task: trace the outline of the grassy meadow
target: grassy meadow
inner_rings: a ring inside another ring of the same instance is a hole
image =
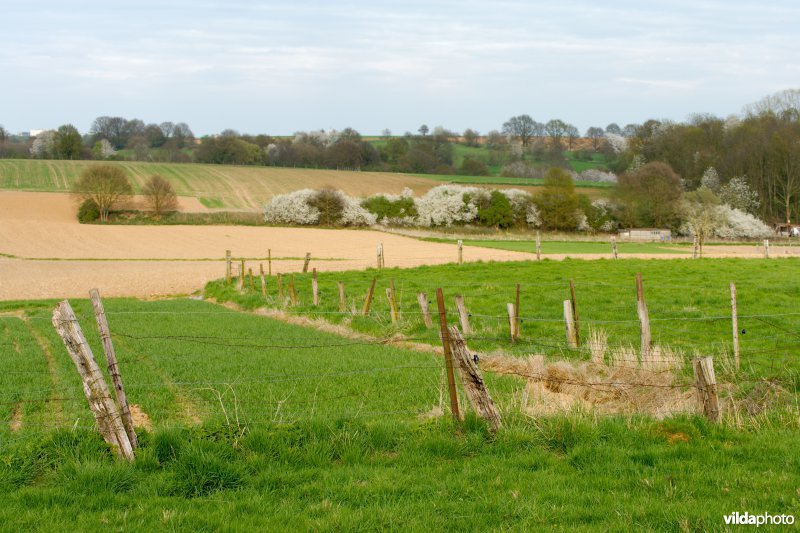
[[[133,465],[116,461],[96,433],[73,365],[49,323],[53,302],[7,302],[0,304],[0,418],[0,522],[12,530],[105,529],[313,529],[317,530],[390,529],[412,530],[539,529],[595,530],[628,528],[673,530],[722,529],[722,516],[736,509],[775,513],[800,513],[800,461],[796,454],[798,421],[790,416],[767,413],[735,427],[729,421],[715,426],[693,415],[659,421],[640,416],[598,418],[584,413],[530,419],[514,409],[523,384],[520,379],[487,374],[487,382],[504,416],[504,427],[494,436],[470,414],[457,434],[449,416],[430,416],[441,403],[442,363],[438,356],[340,336],[188,299],[147,302],[128,299],[107,299],[105,305],[129,401],[149,417],[148,429],[139,429],[141,445]],[[72,302],[95,355],[102,356],[89,302]],[[457,267],[410,271],[427,284],[437,285]]]

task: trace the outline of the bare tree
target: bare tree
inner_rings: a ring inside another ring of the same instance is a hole
[[[81,201],[91,200],[98,208],[101,222],[107,222],[109,212],[113,207],[126,200],[134,193],[125,172],[121,167],[107,164],[89,166],[81,175],[73,187],[73,194]]]
[[[593,150],[597,151],[600,140],[604,137],[604,130],[599,127],[589,127],[586,132],[586,136],[592,140]],[[616,130],[619,130],[618,126]]]
[[[157,174],[150,177],[142,189],[142,193],[145,197],[145,204],[149,210],[153,212],[158,217],[166,213],[178,210],[178,203],[176,194],[172,185],[160,175]]]
[[[529,115],[525,114],[511,118],[503,124],[503,133],[519,140],[523,147],[523,148],[527,147],[530,141],[537,133],[536,121]]]

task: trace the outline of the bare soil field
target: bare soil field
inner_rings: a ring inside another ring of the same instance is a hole
[[[228,226],[108,226],[79,224],[75,217],[76,207],[68,195],[59,193],[31,193],[2,191],[0,198],[0,300],[47,298],[86,297],[89,288],[98,287],[106,296],[134,296],[145,297],[192,292],[202,287],[205,282],[223,276],[225,250],[231,250],[234,257],[254,258],[246,264],[257,271],[260,257],[263,262],[269,248],[273,258],[273,272],[295,272],[301,270],[305,253],[312,253],[312,266],[320,270],[349,270],[374,266],[377,246],[383,242],[387,267],[447,263],[457,259],[456,246],[418,241],[411,238],[367,230],[341,230]],[[519,260],[531,256],[518,252],[465,248],[464,260]]]

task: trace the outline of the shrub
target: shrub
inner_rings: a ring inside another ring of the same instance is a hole
[[[517,161],[503,166],[500,174],[504,177],[527,178],[535,179],[543,177],[544,173],[543,169],[528,164],[522,161]]]
[[[474,176],[489,176],[489,171],[485,163],[482,161],[473,157],[465,157],[459,170],[459,175]]]
[[[420,226],[450,226],[454,224],[468,223],[474,220],[478,210],[474,201],[470,201],[469,197],[465,199],[465,195],[475,195],[480,190],[474,187],[465,187],[449,185],[440,185],[432,189],[417,201],[418,216],[417,221]]]
[[[318,223],[319,219],[319,210],[309,205],[308,201],[315,192],[310,189],[302,189],[289,193],[275,196],[268,201],[264,207],[264,214],[266,223],[287,224],[312,225]]]
[[[408,221],[399,225],[408,225],[408,223],[413,223],[414,219],[417,215],[417,209],[414,200],[410,193],[399,196],[387,195],[375,195],[363,201],[360,205],[375,216],[378,222],[387,223],[392,223],[392,221]]]
[[[610,172],[606,172],[596,169],[588,169],[579,174],[579,179],[584,181],[588,181],[606,183],[617,183],[617,177],[614,173]]]
[[[127,174],[122,167],[108,164],[98,164],[87,167],[73,186],[73,194],[82,201],[92,200],[98,208],[101,222],[107,221],[109,211],[117,205],[125,201],[133,194],[133,190],[128,180]]]
[[[96,221],[100,218],[100,212],[96,203],[90,199],[86,199],[80,205],[78,213],[78,219],[80,223],[88,223]]]
[[[308,205],[319,212],[319,216],[318,221],[320,225],[332,226],[336,224],[341,220],[343,211],[345,206],[344,195],[338,191],[328,186],[313,193],[307,200]]]
[[[491,192],[487,207],[478,208],[477,218],[482,224],[504,229],[512,226],[514,222],[514,215],[511,203],[507,197],[500,191],[495,190]]]
[[[161,176],[156,174],[150,177],[142,189],[142,193],[145,197],[145,205],[158,217],[166,213],[178,210],[178,205],[177,196],[173,187],[168,181]]]
[[[762,238],[769,237],[774,234],[771,229],[763,222],[754,216],[744,211],[732,207],[728,205],[722,205],[717,207],[721,216],[726,222],[715,228],[714,233],[717,237],[724,238]]]

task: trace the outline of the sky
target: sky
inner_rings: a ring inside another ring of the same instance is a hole
[[[96,116],[109,115],[154,122],[187,122],[197,136],[217,133],[228,127],[243,133],[285,135],[298,131],[352,127],[364,134],[416,132],[421,123],[461,131],[469,127],[483,133],[500,128],[509,117],[527,113],[540,122],[559,118],[580,128],[642,122],[651,118],[684,121],[691,113],[709,113],[722,117],[742,112],[742,107],[775,92],[800,86],[800,3],[793,1],[548,1],[306,1],[126,0],[104,1],[0,0],[0,124],[12,132],[55,128],[69,122],[85,133]]]

